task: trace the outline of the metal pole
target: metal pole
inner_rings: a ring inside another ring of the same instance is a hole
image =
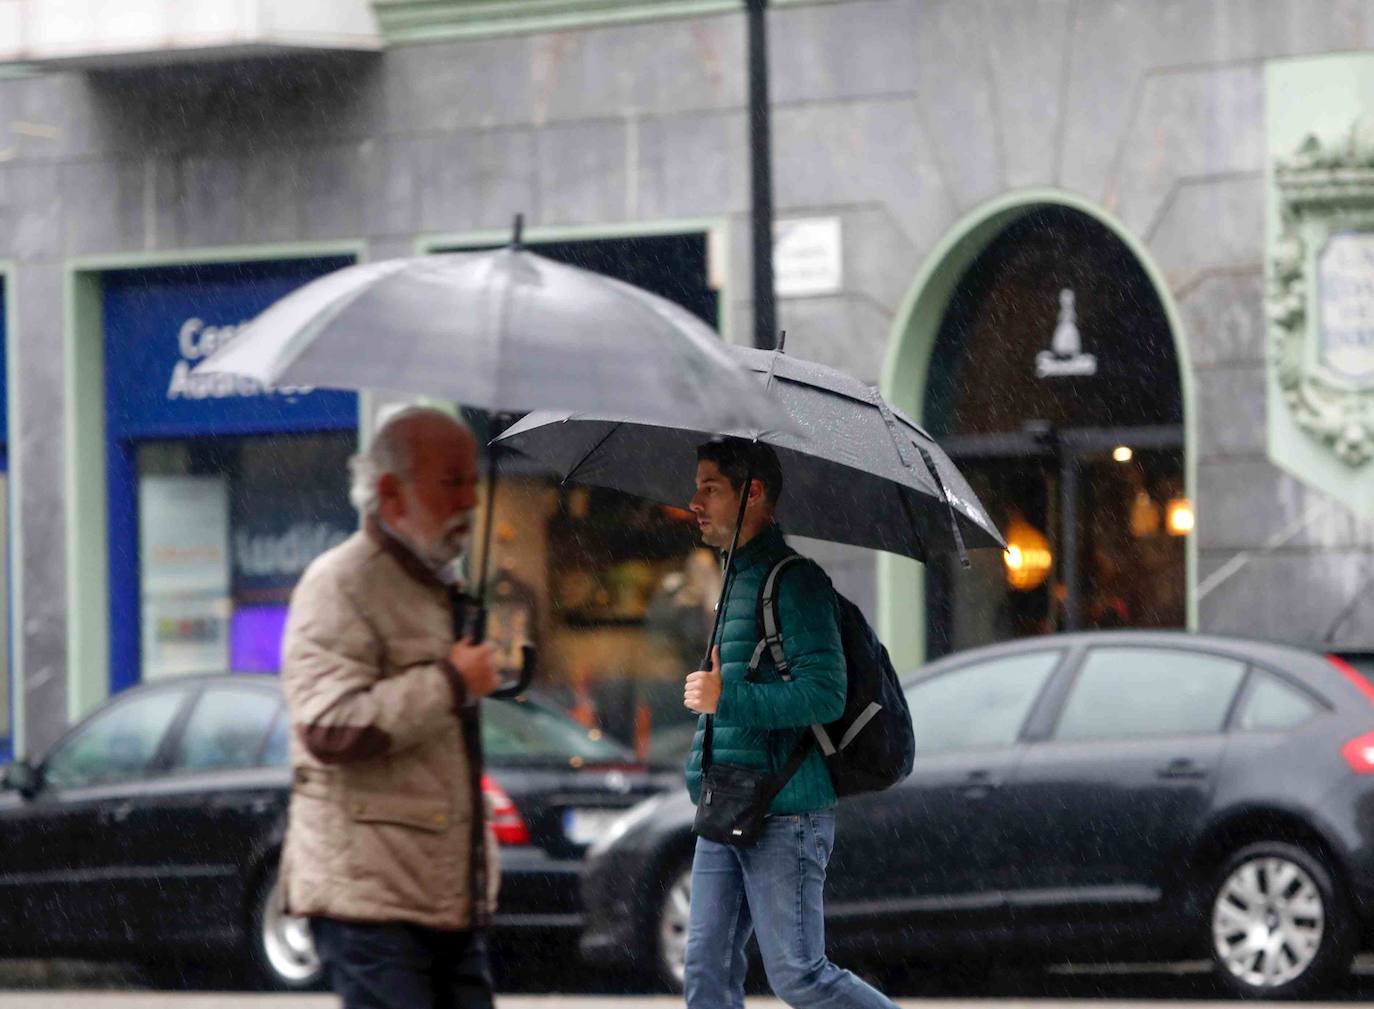
[[[749,89],[749,127],[751,175],[754,342],[757,347],[767,349],[774,347],[777,329],[773,268],[773,202],[771,180],[771,142],[768,82],[766,21],[767,0],[746,0],[747,16]]]
[[[1078,575],[1078,513],[1079,461],[1072,448],[1059,444],[1056,450],[1059,457],[1060,479],[1061,581],[1065,588],[1065,617],[1063,629],[1070,631],[1080,629],[1082,625],[1080,610],[1080,589]]]

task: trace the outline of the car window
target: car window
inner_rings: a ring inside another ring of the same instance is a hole
[[[115,702],[67,738],[44,762],[44,781],[53,787],[67,788],[132,780],[143,776],[186,696],[183,690],[160,690],[155,692]]]
[[[256,766],[270,725],[280,705],[275,694],[245,686],[217,685],[207,687],[197,700],[172,760],[172,769],[182,771],[235,769]]]
[[[1063,653],[1059,651],[1039,651],[1031,653],[1004,657],[939,675],[911,686],[907,692],[912,718],[917,754],[965,748],[1011,744],[1016,740],[1033,704]]]
[[[1183,735],[1219,732],[1247,666],[1242,661],[1214,655],[1171,649],[1126,648],[1099,648],[1089,651],[1067,701],[1054,736],[1059,739],[1105,739],[1159,735]]]
[[[1237,729],[1248,731],[1269,731],[1289,729],[1299,725],[1315,715],[1321,708],[1320,703],[1305,691],[1272,674],[1256,670],[1252,683],[1241,703],[1235,722]]]
[[[552,709],[526,702],[493,701],[482,705],[482,743],[486,759],[493,763],[627,763],[634,762],[633,753],[622,745]]]

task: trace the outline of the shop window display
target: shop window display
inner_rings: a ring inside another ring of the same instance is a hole
[[[290,593],[306,566],[321,553],[347,538],[358,526],[347,497],[347,459],[356,447],[351,431],[305,435],[142,443],[137,451],[142,675],[146,679],[201,672],[279,671],[281,639]]]

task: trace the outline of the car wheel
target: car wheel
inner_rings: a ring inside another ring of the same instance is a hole
[[[654,923],[654,965],[660,980],[673,992],[680,993],[684,990],[685,962],[691,889],[691,862],[677,862],[671,867],[658,905]]]
[[[260,986],[273,990],[309,990],[321,987],[324,979],[324,968],[315,948],[308,920],[288,913],[276,870],[272,868],[265,875],[257,889],[249,924],[249,956],[255,980]]]
[[[1209,912],[1210,950],[1219,979],[1230,991],[1243,997],[1290,998],[1316,993],[1351,965],[1356,939],[1348,904],[1322,863],[1304,848],[1282,842],[1262,842],[1241,848],[1225,863],[1213,886]]]

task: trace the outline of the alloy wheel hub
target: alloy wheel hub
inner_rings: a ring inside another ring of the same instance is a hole
[[[295,984],[305,984],[318,974],[322,968],[310,931],[308,919],[287,914],[285,910],[284,896],[279,887],[274,885],[262,919],[262,949],[271,967],[283,980]]]
[[[685,978],[685,954],[690,911],[691,875],[689,871],[681,874],[674,882],[666,895],[660,922],[660,946],[667,970],[681,985]]]
[[[1232,975],[1251,987],[1274,988],[1295,980],[1308,970],[1320,951],[1325,927],[1325,910],[1322,896],[1310,874],[1299,865],[1282,857],[1268,856],[1247,861],[1235,869],[1222,884],[1215,899],[1212,918],[1213,943],[1218,957]]]

